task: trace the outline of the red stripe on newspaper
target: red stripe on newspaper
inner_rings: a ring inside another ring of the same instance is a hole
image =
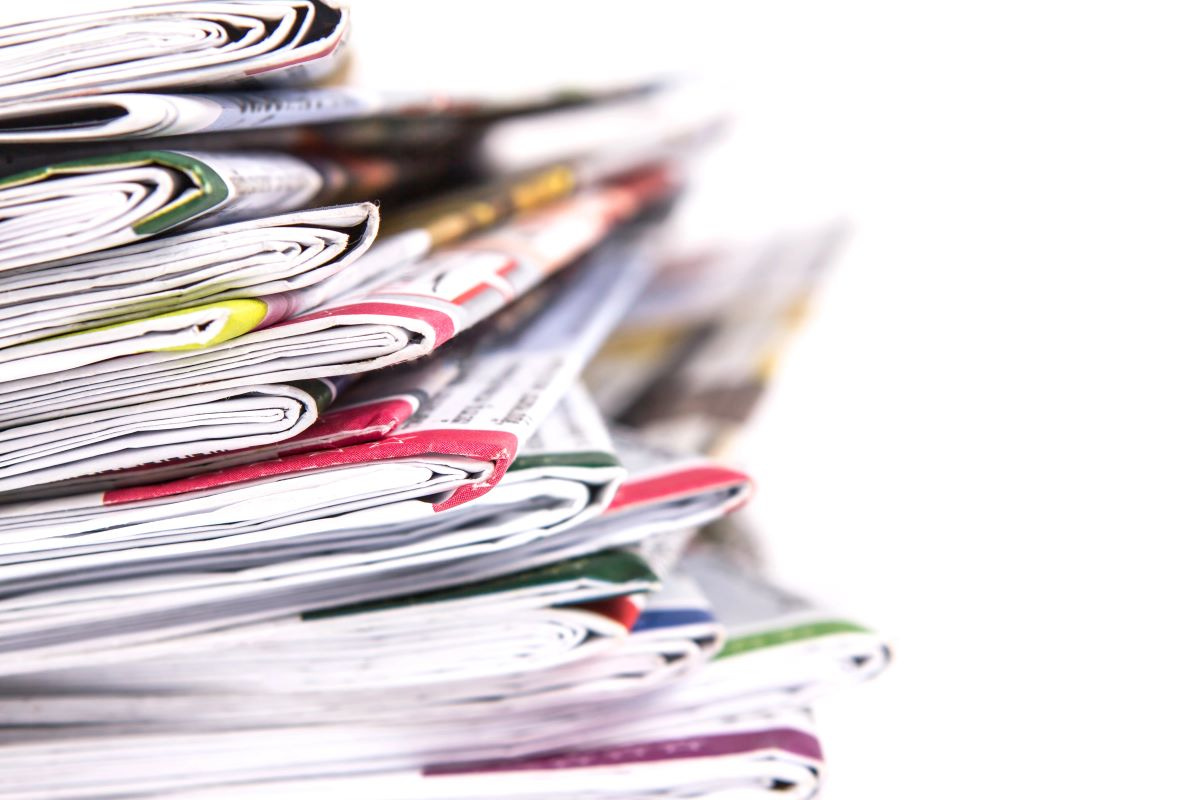
[[[767,729],[654,741],[580,751],[553,756],[485,762],[438,765],[424,768],[421,773],[427,776],[526,771],[544,771],[723,756],[768,751],[784,751],[813,762],[815,767],[823,762],[821,747],[815,736],[799,729],[782,727]]]
[[[509,257],[502,266],[493,271],[494,280],[485,280],[457,296],[451,302],[457,305],[463,305],[484,292],[490,290],[497,292],[501,297],[502,301],[506,303],[512,300],[516,294],[515,288],[508,282],[507,277],[518,265],[517,261],[513,258]]]
[[[492,473],[486,480],[460,487],[447,499],[433,506],[435,511],[441,511],[483,495],[492,488],[508,468],[517,449],[517,439],[513,434],[501,431],[451,429],[401,433],[380,440],[333,449],[324,449],[313,452],[283,455],[273,459],[230,467],[203,474],[157,484],[110,490],[103,495],[104,505],[116,505],[232,486],[273,477],[281,477],[319,470],[432,454],[462,456],[494,463]]]
[[[621,595],[613,597],[573,605],[606,617],[622,625],[627,631],[632,629],[641,614],[641,607],[635,598],[627,595]]]
[[[511,299],[511,295],[506,295],[497,287],[490,284],[483,283],[478,285],[454,298],[451,302],[457,305],[463,305],[483,293],[490,290],[495,291],[500,294],[505,302]]]
[[[456,332],[454,321],[448,314],[431,308],[387,302],[361,302],[315,312],[281,322],[274,327],[281,327],[318,319],[348,316],[377,316],[414,319],[428,323],[435,331],[435,348],[454,336]]]
[[[630,507],[647,504],[719,488],[745,485],[749,488],[752,482],[749,476],[737,470],[714,465],[680,467],[682,468],[667,473],[645,478],[635,478],[628,480],[620,486],[606,512],[611,513]]]

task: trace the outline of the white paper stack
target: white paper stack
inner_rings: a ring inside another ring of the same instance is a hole
[[[311,82],[331,76],[343,52],[349,13],[331,0],[181,0],[0,27],[0,136],[8,166],[0,175],[0,799],[207,797],[615,798],[813,796],[824,765],[807,706],[816,698],[879,673],[889,648],[872,632],[764,582],[747,557],[749,537],[714,528],[749,501],[754,486],[745,471],[712,459],[713,428],[729,434],[745,416],[705,413],[714,386],[753,401],[762,387],[762,351],[810,288],[829,241],[813,237],[731,270],[715,261],[697,272],[659,271],[655,290],[627,320],[662,258],[662,232],[695,150],[712,142],[723,117],[704,94],[653,82],[579,94],[465,98],[422,89],[403,94]],[[652,330],[682,297],[685,324],[658,338]],[[617,340],[583,385],[583,370],[620,326]],[[760,297],[751,313],[725,296]],[[405,191],[434,191],[410,207]]]

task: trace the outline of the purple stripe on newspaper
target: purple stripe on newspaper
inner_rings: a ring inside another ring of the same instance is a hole
[[[810,734],[793,728],[779,728],[764,730],[656,741],[619,747],[605,748],[538,758],[429,766],[422,770],[423,775],[451,775],[455,774],[568,769],[729,755],[773,749],[785,751],[808,759],[822,761],[822,754],[818,740]]]

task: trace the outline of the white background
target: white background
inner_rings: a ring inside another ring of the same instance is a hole
[[[757,4],[559,3],[422,4],[358,0],[354,35],[364,76],[398,87],[544,85],[670,69],[699,69],[731,91],[742,123],[695,199],[701,219],[752,229],[764,216],[801,225],[841,216],[855,229],[744,455],[762,481],[755,513],[771,532],[772,565],[788,582],[876,625],[896,644],[896,666],[878,682],[818,707],[831,766],[827,798],[1196,797],[1198,691],[1196,554],[1200,320],[1200,124],[1200,18],[1164,4],[900,3]]]

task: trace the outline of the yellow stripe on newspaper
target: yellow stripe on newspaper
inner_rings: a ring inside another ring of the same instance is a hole
[[[162,351],[178,351],[198,349],[213,346],[237,337],[256,329],[266,316],[268,311],[268,303],[257,299],[235,299],[210,304],[161,315],[162,318],[207,309],[224,309],[229,312],[222,325],[215,331],[213,336],[203,342],[166,348]]]
[[[65,338],[94,334],[99,331],[114,330],[135,325],[142,325],[151,320],[165,320],[170,318],[213,310],[224,313],[211,314],[206,323],[196,323],[196,333],[203,338],[191,343],[167,347],[147,348],[138,352],[164,352],[194,350],[213,346],[237,337],[256,329],[267,316],[268,304],[260,299],[234,299],[195,306],[124,322],[89,329],[53,338]]]

